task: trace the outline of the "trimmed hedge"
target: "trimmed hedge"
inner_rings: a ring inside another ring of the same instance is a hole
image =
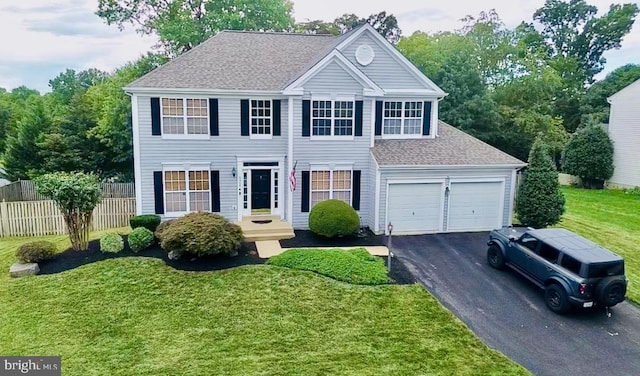
[[[371,255],[363,247],[351,250],[335,249],[294,249],[288,250],[281,254],[270,258],[267,262],[267,264],[301,270],[312,271],[325,276],[333,278],[337,280],[354,284],[367,285],[378,285],[388,283],[387,270],[382,259]]]
[[[118,234],[113,232],[109,232],[104,234],[100,239],[100,250],[105,253],[118,253],[124,249],[124,242],[122,236]]]
[[[309,215],[309,227],[312,232],[327,237],[332,237],[348,235],[356,233],[359,229],[360,225],[360,220],[358,214],[350,205],[343,201],[333,199],[320,202],[314,206]]]
[[[148,229],[144,227],[138,227],[133,230],[128,236],[128,240],[129,246],[132,251],[137,252],[147,248],[153,244],[154,240],[154,234]]]
[[[175,220],[159,229],[156,234],[160,240],[161,247],[170,254],[170,257],[180,258],[183,253],[188,253],[199,257],[225,253],[231,255],[237,254],[237,251],[240,246],[243,235],[240,227],[227,221],[224,217],[213,213],[202,212],[188,214]]]
[[[36,263],[47,260],[53,257],[57,251],[56,245],[50,242],[46,241],[35,241],[22,244],[16,252],[16,256],[19,261],[23,263]]]
[[[157,227],[161,224],[161,216],[153,214],[148,215],[140,215],[131,217],[129,221],[132,229],[135,229],[139,227],[143,227],[148,229],[152,232],[156,231]]]

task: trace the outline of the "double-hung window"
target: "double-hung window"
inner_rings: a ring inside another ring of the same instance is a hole
[[[338,98],[336,99],[316,99],[312,100],[311,109],[311,119],[312,137],[318,137],[336,136],[338,137],[354,135],[354,98]]]
[[[166,213],[182,213],[198,211],[211,211],[210,171],[206,170],[165,170],[163,174],[164,176],[164,196]]]
[[[161,105],[162,133],[165,135],[209,135],[209,111],[207,99],[185,98],[161,98]]]
[[[335,170],[328,169],[324,170],[315,170],[311,171],[311,207],[322,201],[330,199],[336,199],[341,200],[351,205],[352,193],[352,170]]]
[[[270,138],[272,134],[273,121],[272,100],[250,100],[250,115],[251,137],[256,138]]]
[[[417,101],[385,101],[383,111],[383,135],[418,135],[422,134],[422,126],[424,110],[423,107],[423,102]]]

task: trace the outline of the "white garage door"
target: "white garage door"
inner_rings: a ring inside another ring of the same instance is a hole
[[[499,182],[452,182],[450,185],[449,202],[448,223],[447,231],[474,231],[489,230],[501,227],[500,218],[502,190],[503,190],[503,183]]]
[[[412,183],[408,184],[390,184],[388,195],[388,221],[392,223],[394,227],[393,232],[398,234],[435,232],[439,231],[441,227],[442,197],[442,184],[438,183]]]

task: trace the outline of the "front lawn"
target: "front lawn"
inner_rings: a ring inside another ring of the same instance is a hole
[[[563,187],[562,190],[566,198],[566,211],[559,226],[575,232],[601,245],[622,256],[625,260],[625,270],[629,283],[627,297],[636,303],[640,303],[640,288],[638,284],[640,280],[640,253],[637,248],[640,243],[640,196],[626,193],[618,190],[588,190],[569,187]]]
[[[490,374],[507,375],[528,374],[526,370],[486,346],[467,328],[419,285],[356,286],[308,272],[272,266],[246,266],[223,271],[199,273],[180,271],[167,266],[159,259],[131,257],[111,259],[90,264],[62,273],[13,280],[7,277],[15,248],[22,240],[2,239],[0,247],[0,267],[5,269],[0,281],[0,355],[61,355],[64,375],[165,375],[349,375]]]

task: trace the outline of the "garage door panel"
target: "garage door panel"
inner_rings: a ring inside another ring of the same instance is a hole
[[[500,182],[465,182],[455,183],[451,183],[449,197],[448,230],[453,231],[474,231],[489,230],[500,226],[500,216],[503,184]]]
[[[442,184],[438,183],[408,183],[406,184],[390,184],[388,195],[388,220],[394,225],[394,233],[406,233],[435,232],[439,230],[441,226],[442,200]]]

